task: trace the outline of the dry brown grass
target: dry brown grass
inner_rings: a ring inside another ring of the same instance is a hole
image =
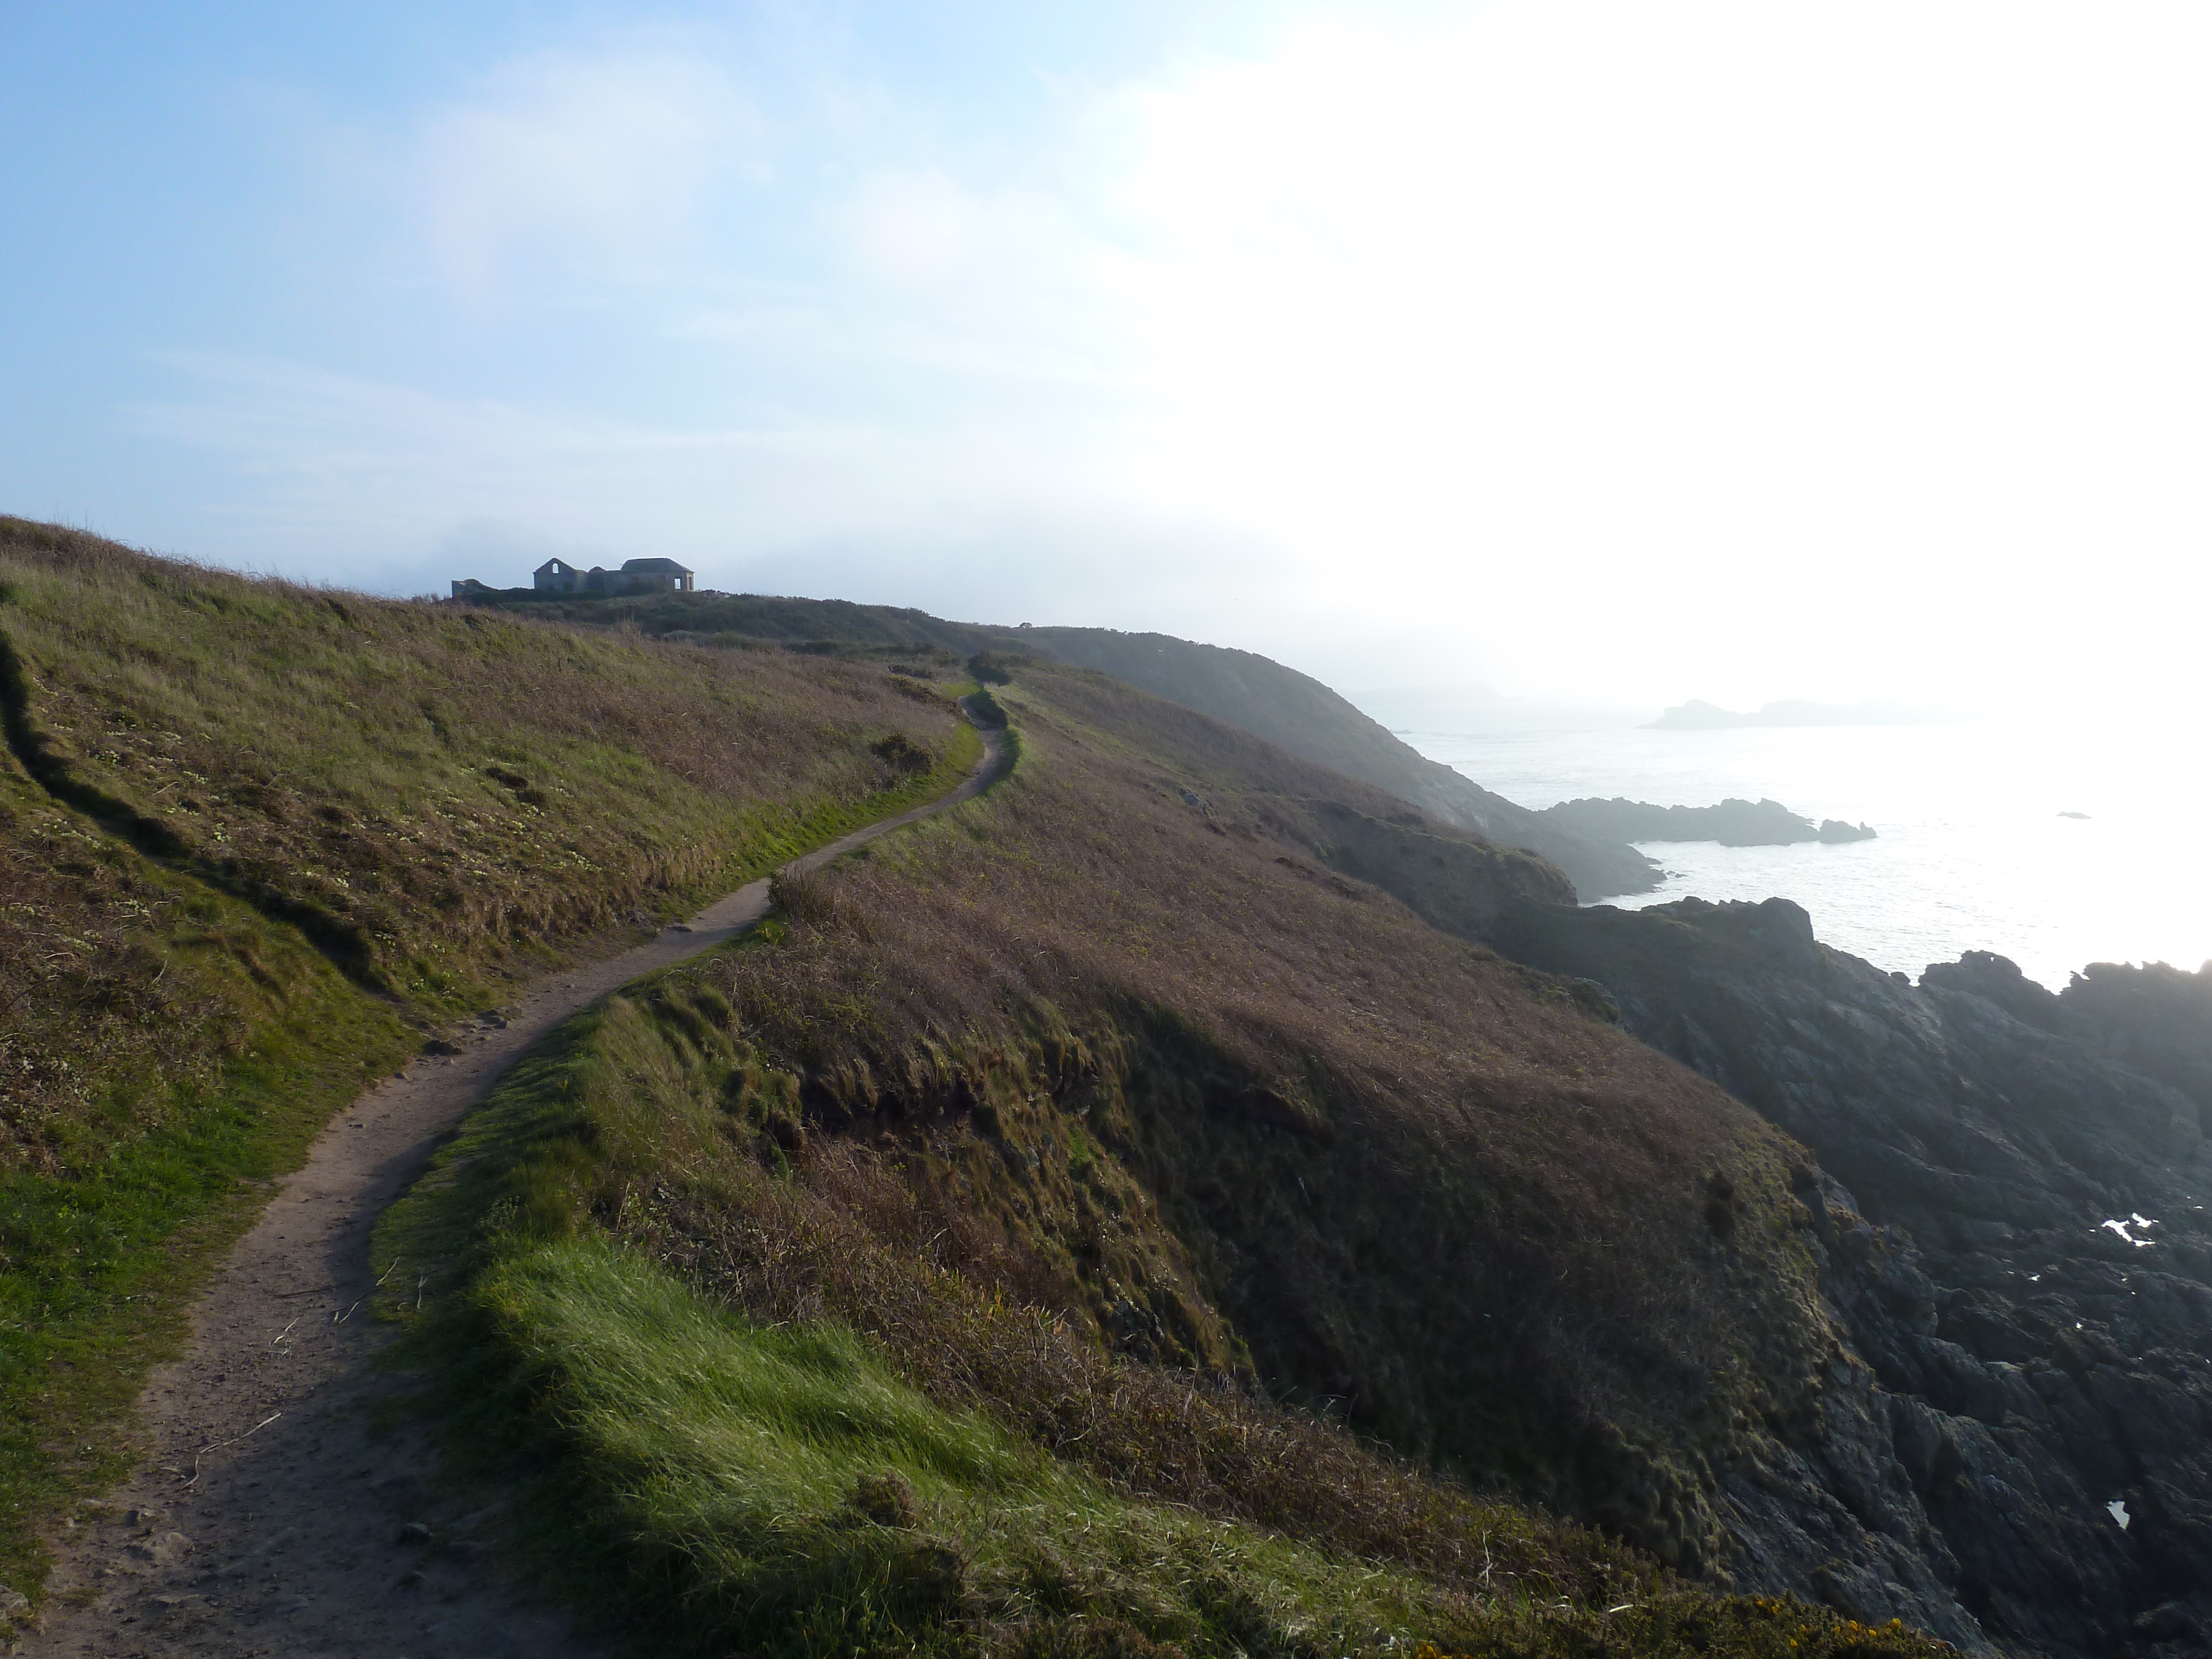
[[[98,1118],[117,1079],[163,1078],[185,1088],[206,1084],[220,1058],[235,1050],[246,1026],[236,998],[188,969],[174,970],[154,941],[190,929],[185,921],[187,893],[46,800],[5,757],[0,757],[0,838],[10,853],[0,887],[0,1168],[21,1160],[50,1173],[58,1169],[70,1125]]]
[[[689,649],[435,605],[388,602],[210,572],[50,526],[0,522],[0,1580],[27,1589],[38,1582],[37,1526],[121,1443],[107,1424],[179,1332],[197,1273],[246,1220],[255,1185],[291,1166],[326,1116],[453,1015],[500,1005],[510,977],[675,911],[866,819],[944,788],[974,740],[944,695],[859,662]]]
[[[1232,1471],[1162,1427],[1154,1385],[1127,1385],[1112,1353],[1259,1382],[1340,1413],[1414,1456],[1620,1528],[1688,1568],[1714,1559],[1713,1471],[1763,1414],[1792,1410],[1826,1341],[1787,1188],[1788,1144],[1735,1101],[1583,1012],[1565,988],[1430,928],[1383,893],[1322,868],[1320,800],[1373,811],[1403,808],[1200,716],[1076,672],[1031,667],[1004,694],[1022,731],[1024,768],[982,810],[786,892],[781,948],[730,956],[696,971],[697,1006],[671,990],[667,1021],[741,1034],[730,1097],[821,1208],[683,1200],[680,1180],[623,1224],[772,1317],[824,1308],[877,1333],[918,1378],[951,1396],[1003,1401],[1028,1431],[1146,1490],[1250,1513],[1322,1515],[1354,1480],[1325,1463],[1300,1487],[1301,1443]],[[909,1256],[1044,1325],[1033,1357],[883,1267]],[[1370,1548],[1395,1524],[1366,1519]]]
[[[1401,1563],[1460,1589],[1588,1599],[1647,1570],[1604,1540],[1571,1527],[1534,1523],[1525,1513],[1444,1485],[1323,1416],[1282,1407],[1231,1371],[1169,1368],[1109,1349],[1066,1285],[976,1212],[913,1188],[896,1162],[834,1140],[800,1158],[801,1182],[775,1182],[757,1167],[727,1169],[720,1191],[635,1194],[617,1222],[624,1236],[763,1322],[840,1320],[869,1334],[933,1400],[983,1412],[1132,1498],[1167,1501],[1220,1519],[1243,1520],[1347,1556]]]
[[[125,1072],[184,1082],[204,1073],[238,1017],[169,962],[195,935],[178,905],[213,887],[306,932],[346,973],[431,1012],[498,1000],[498,976],[577,938],[723,888],[805,837],[807,820],[907,785],[943,753],[957,717],[944,697],[903,696],[880,669],[830,659],[685,649],[422,604],[388,602],[240,578],[153,558],[80,533],[0,518],[0,636],[19,673],[31,739],[108,822],[59,806],[9,755],[0,819],[9,864],[0,912],[0,1146],[36,1162],[54,1127]],[[232,928],[210,942],[257,980],[264,975]],[[133,837],[161,855],[155,864],[130,854]]]

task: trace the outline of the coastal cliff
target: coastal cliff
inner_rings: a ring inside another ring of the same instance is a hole
[[[1602,983],[1629,1029],[1748,1103],[1818,1155],[1795,1178],[1824,1294],[1849,1341],[1802,1417],[1777,1425],[1774,1447],[1730,1467],[1723,1481],[1738,1584],[1796,1588],[1875,1613],[1888,1607],[1946,1634],[1945,1601],[2005,1650],[2085,1655],[2135,1638],[2160,1651],[2200,1653],[2212,1626],[2212,1233],[2203,1208],[2212,1170],[2197,1098],[2119,1057],[2150,1049],[2171,1075],[2201,1080],[2205,1024],[2156,1020],[2137,988],[2054,998],[1986,954],[1929,969],[1918,988],[1816,941],[1804,910],[1778,898],[1760,904],[1682,902],[1638,912],[1516,904],[1495,937],[1520,960]],[[2126,1037],[2133,1024],[2196,1036]]]
[[[0,520],[0,827],[27,900],[0,909],[0,1174],[11,1218],[0,1270],[0,1568],[35,1592],[41,1525],[104,1478],[88,1455],[182,1323],[216,1237],[364,1083],[489,1024],[538,975],[951,784],[980,743],[957,711],[962,666],[988,675],[1012,771],[957,812],[775,887],[775,914],[751,937],[631,987],[563,1027],[487,1098],[437,1175],[385,1218],[377,1258],[423,1262],[392,1313],[455,1401],[453,1441],[592,1571],[535,1569],[654,1653],[779,1650],[1142,1659],[1264,1652],[1802,1659],[1975,1654],[2203,1651],[2212,1249],[2197,1201],[2212,1079],[2205,976],[2096,967],[2055,998],[1988,956],[1931,970],[1919,989],[1822,946],[1791,904],[1580,909],[1560,868],[1197,710],[1037,650],[989,655],[912,613],[849,607],[874,643],[684,640],[259,583],[155,560],[75,532]],[[1206,696],[1264,704],[1280,666],[1187,646]],[[758,1395],[665,1391],[707,1375],[758,1379]]]
[[[444,1159],[341,1270],[383,1285],[460,1483],[442,1516],[525,1515],[545,1534],[488,1542],[500,1573],[534,1580],[624,1651],[1052,1659],[1505,1653],[1535,1659],[1936,1659],[1929,1637],[1798,1601],[1729,1594],[1719,1470],[1802,1399],[1836,1340],[1794,1218],[1795,1145],[1745,1104],[1619,1030],[1602,992],[1465,941],[1573,896],[1559,869],[1175,702],[1046,657],[986,660],[1005,773],[961,806],[804,873],[795,857],[945,795],[974,761],[980,693],[940,650],[729,647],[248,580],[155,559],[72,531],[0,519],[0,838],[22,890],[0,915],[0,1620],[61,1617],[43,1542],[137,1455],[120,1418],[155,1363],[177,1352],[223,1249],[337,1111],[396,1069],[459,1063],[595,955],[681,937],[700,906],[773,868],[774,913],[754,932],[627,984],[492,1077]],[[255,1453],[278,1487],[344,1508],[345,1474],[289,1413]],[[258,1479],[194,1501],[200,1560],[228,1554]],[[189,1365],[167,1411],[220,1423],[228,1413]],[[262,1604],[227,1595],[191,1615],[234,1632]]]

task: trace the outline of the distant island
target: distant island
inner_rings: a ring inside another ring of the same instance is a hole
[[[1817,825],[1770,798],[1754,803],[1733,798],[1710,807],[1662,806],[1621,799],[1586,798],[1561,803],[1536,813],[1540,818],[1581,835],[1622,842],[1713,842],[1735,847],[1846,842],[1875,838],[1876,832],[1869,826],[1827,818]]]
[[[1753,714],[1737,713],[1695,699],[1665,710],[1661,718],[1641,729],[1680,730],[1914,724],[1935,718],[1929,712],[1888,703],[1823,704],[1801,699],[1770,702]]]

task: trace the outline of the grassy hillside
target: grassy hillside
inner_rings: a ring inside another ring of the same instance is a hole
[[[1543,879],[1375,793],[1204,717],[1083,672],[1035,664],[999,693],[1021,734],[1021,769],[992,794],[863,860],[787,887],[765,936],[635,988],[514,1076],[441,1168],[385,1224],[382,1249],[448,1264],[414,1338],[489,1477],[542,1482],[531,1544],[542,1571],[652,1652],[1352,1653],[1419,1644],[1468,1653],[1933,1651],[1923,1639],[1778,1601],[1713,1597],[1577,1528],[1534,1518],[1531,1501],[1617,1529],[1690,1572],[1718,1564],[1717,1471],[1774,1422],[1808,1408],[1831,1347],[1788,1178],[1797,1150],[1738,1103],[1613,1029],[1580,987],[1519,969],[1425,922],[1362,866],[1441,913],[1438,869],[1507,887]],[[1386,826],[1437,842],[1383,858]]]
[[[1261,736],[1298,756],[1390,793],[1440,820],[1509,846],[1531,848],[1561,867],[1586,898],[1647,891],[1658,884],[1657,866],[1624,841],[1608,839],[1528,811],[1419,753],[1320,681],[1256,653],[1158,635],[1093,628],[982,626],[947,621],[913,609],[801,599],[711,593],[592,599],[540,599],[523,590],[492,601],[526,614],[553,616],[585,625],[634,627],[656,636],[738,647],[767,644],[798,650],[863,652],[890,659],[927,650],[962,658],[978,653],[1037,654],[1103,672]]]
[[[520,1067],[385,1229],[384,1244],[441,1265],[412,1338],[482,1478],[520,1486],[525,1559],[646,1652],[1081,1654],[1910,1654],[1927,1642],[1780,1600],[1718,1597],[1681,1579],[1723,1560],[1717,1472],[1814,1399],[1832,1347],[1790,1182],[1800,1151],[1723,1094],[1622,1035],[1592,988],[1515,967],[1474,942],[1515,897],[1564,898],[1559,872],[1193,711],[1085,671],[1032,661],[995,691],[1018,737],[1019,769],[986,797],[781,893],[779,916],[749,942],[658,977],[575,1021]],[[849,825],[946,787],[977,742],[952,709],[953,646],[910,637],[844,653],[726,648],[470,608],[386,603],[198,571],[50,527],[0,520],[0,825],[10,871],[0,931],[0,1581],[28,1586],[37,1517],[113,1463],[111,1417],[173,1340],[195,1279],[332,1110],[452,1019],[498,1006],[515,977],[650,925]]]
[[[612,944],[852,825],[943,789],[973,760],[976,740],[943,694],[857,662],[699,650],[469,611],[246,580],[149,557],[70,531],[0,519],[0,840],[8,876],[0,895],[0,1582],[23,1586],[38,1571],[27,1530],[58,1493],[101,1474],[115,1441],[93,1431],[173,1340],[194,1278],[329,1115],[453,1016],[498,1006],[512,978],[572,952]]]
[[[1474,782],[1452,768],[1429,759],[1322,683],[1256,653],[1188,641],[1165,635],[1094,629],[1049,628],[1025,631],[1019,637],[1058,659],[1110,674],[1249,731],[1307,758],[1389,792],[1434,817],[1504,844],[1534,850],[1565,871],[1583,896],[1593,898],[1650,890],[1658,883],[1657,866],[1631,846],[1547,819]]]

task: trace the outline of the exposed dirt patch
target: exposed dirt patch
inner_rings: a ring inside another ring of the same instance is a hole
[[[769,883],[758,880],[636,948],[542,979],[520,994],[501,1025],[487,1024],[368,1092],[327,1127],[301,1169],[276,1185],[268,1207],[201,1297],[185,1355],[153,1375],[139,1406],[140,1472],[100,1503],[83,1507],[52,1540],[57,1562],[47,1603],[16,1650],[36,1655],[414,1656],[581,1656],[591,1652],[501,1576],[495,1551],[503,1517],[441,1491],[436,1449],[422,1430],[391,1410],[403,1385],[372,1363],[392,1334],[366,1310],[376,1284],[420,1272],[416,1264],[370,1260],[370,1233],[379,1214],[422,1169],[435,1146],[527,1048],[568,1017],[632,981],[732,939],[766,913]],[[944,799],[849,835],[786,867],[811,869],[876,836],[974,797],[1003,769],[1004,738],[987,732],[988,754],[973,776]]]

